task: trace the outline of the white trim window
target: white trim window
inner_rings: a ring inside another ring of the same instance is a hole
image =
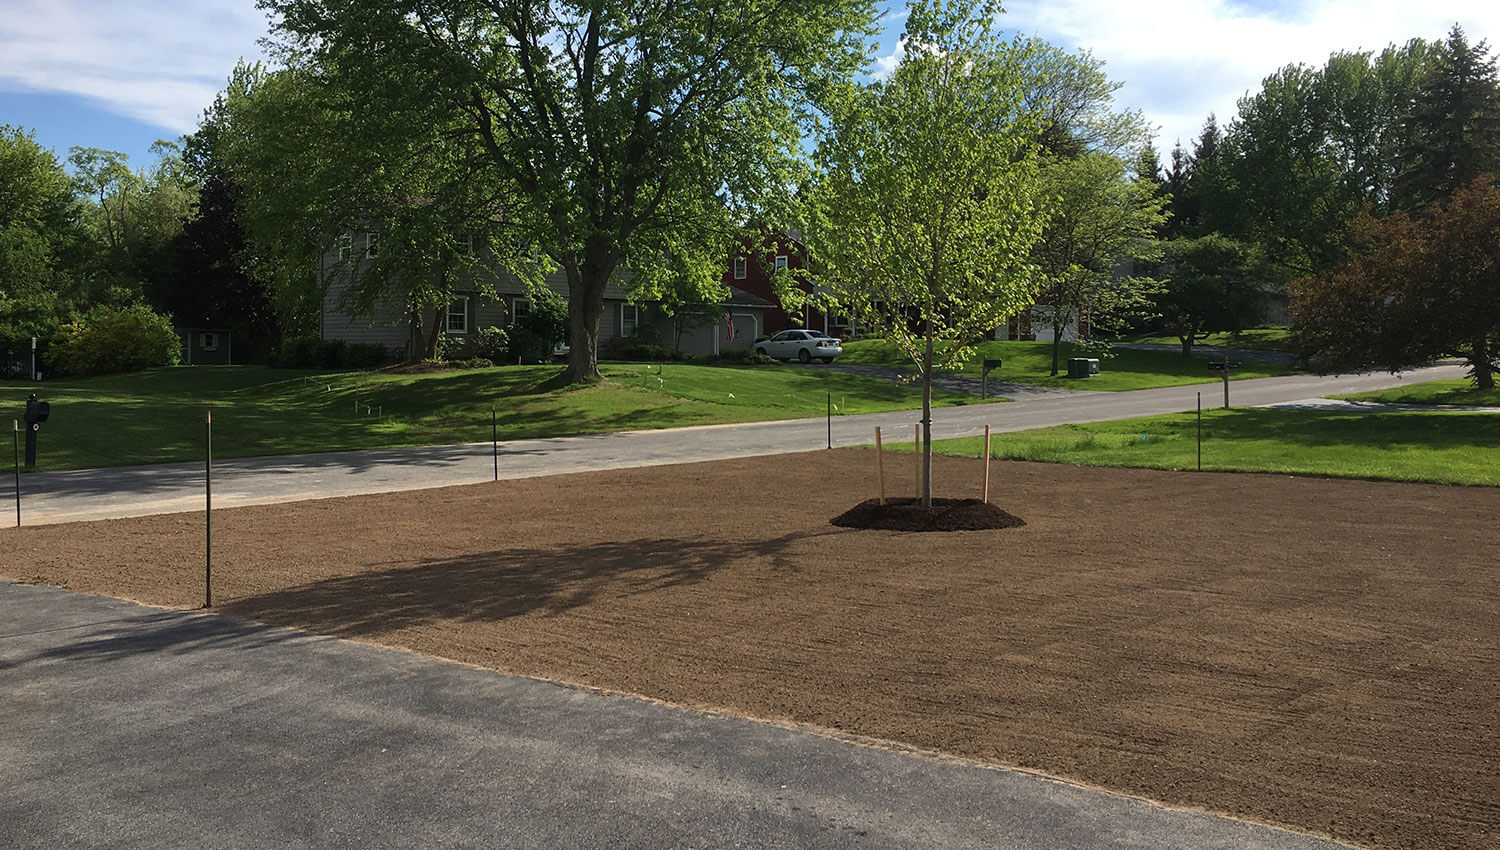
[[[474,252],[474,242],[472,233],[462,233],[457,236],[454,241],[454,250],[457,255],[462,256],[471,256]]]
[[[736,257],[733,261],[733,278],[737,280],[743,280],[747,278],[747,269],[748,265],[747,258],[743,257]]]
[[[199,344],[202,351],[216,351],[218,347],[218,334],[215,332],[202,332],[200,336]]]
[[[366,232],[366,245],[365,258],[372,259],[378,256],[378,234],[374,232]]]
[[[521,297],[516,297],[511,300],[510,318],[513,325],[515,323],[531,313],[531,302],[529,298]]]
[[[468,310],[469,298],[465,296],[457,296],[449,304],[446,317],[445,333],[464,334],[468,332]]]
[[[632,336],[640,323],[640,311],[638,305],[623,303],[620,306],[620,337],[625,338]]]
[[[777,255],[775,258],[775,270],[780,271],[788,268],[788,255]]]
[[[352,232],[344,232],[339,236],[337,244],[337,255],[339,261],[347,261],[351,256],[353,249],[353,236]]]

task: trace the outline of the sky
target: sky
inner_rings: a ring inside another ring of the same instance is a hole
[[[1211,112],[1225,125],[1234,115],[1238,99],[1259,89],[1262,79],[1290,62],[1319,66],[1335,51],[1375,50],[1416,37],[1439,40],[1457,22],[1472,40],[1500,41],[1500,3],[1493,0],[1306,0],[1163,0],[1142,4],[1105,0],[1008,0],[1001,26],[1099,57],[1110,77],[1123,84],[1116,97],[1120,107],[1140,110],[1158,133],[1156,145],[1164,157],[1179,138],[1188,147]],[[266,19],[251,0],[0,0],[0,122],[34,131],[37,141],[65,160],[69,146],[91,146],[126,152],[135,168],[148,166],[152,141],[191,132],[238,60],[262,60]],[[885,33],[874,49],[875,70],[898,62],[903,3],[886,1]]]

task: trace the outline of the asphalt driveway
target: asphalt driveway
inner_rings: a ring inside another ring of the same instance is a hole
[[[839,740],[817,733],[490,672],[393,650],[56,589],[0,583],[0,719],[6,742],[0,749],[0,835],[6,848],[298,848],[302,847],[713,848],[1277,848],[1309,850],[1343,845],[1199,813],[1162,809],[1149,803],[1015,772]]]

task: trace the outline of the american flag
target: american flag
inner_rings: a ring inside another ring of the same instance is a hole
[[[726,326],[726,332],[727,340],[731,342],[735,340],[736,334],[733,320],[731,315],[729,312],[725,312],[724,317],[724,322]]]

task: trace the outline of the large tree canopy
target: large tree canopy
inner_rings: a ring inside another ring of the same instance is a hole
[[[1028,252],[1039,235],[1037,159],[1042,120],[1026,103],[1026,53],[991,30],[994,7],[971,0],[940,4],[911,4],[904,57],[888,81],[843,88],[829,103],[826,131],[818,146],[819,179],[809,198],[807,243],[825,295],[863,327],[884,335],[916,363],[923,381],[923,505],[931,505],[931,381],[934,369],[963,355],[982,335],[1033,301],[1036,286]]]
[[[0,336],[47,336],[67,305],[66,294],[76,283],[70,279],[69,266],[76,264],[82,234],[77,225],[78,205],[68,176],[51,152],[37,144],[32,134],[10,125],[0,125]]]
[[[1296,321],[1295,341],[1302,356],[1322,358],[1334,369],[1380,366],[1395,371],[1439,356],[1458,355],[1467,359],[1478,387],[1492,389],[1500,355],[1500,192],[1489,175],[1483,175],[1442,204],[1433,204],[1414,217],[1398,211],[1382,221],[1365,214],[1356,222],[1355,235],[1359,249],[1352,258],[1330,272],[1293,283],[1291,307]]]
[[[685,278],[717,296],[720,267],[739,227],[761,215],[775,221],[786,203],[801,158],[799,125],[813,97],[863,66],[865,36],[874,14],[868,0],[755,0],[674,4],[619,0],[586,3],[569,0],[261,0],[276,15],[286,54],[320,70],[324,83],[426,109],[437,125],[482,147],[493,180],[514,186],[507,217],[563,269],[568,283],[571,345],[568,375],[575,380],[596,379],[598,330],[605,286],[619,270],[629,269],[631,286],[642,295]]]

